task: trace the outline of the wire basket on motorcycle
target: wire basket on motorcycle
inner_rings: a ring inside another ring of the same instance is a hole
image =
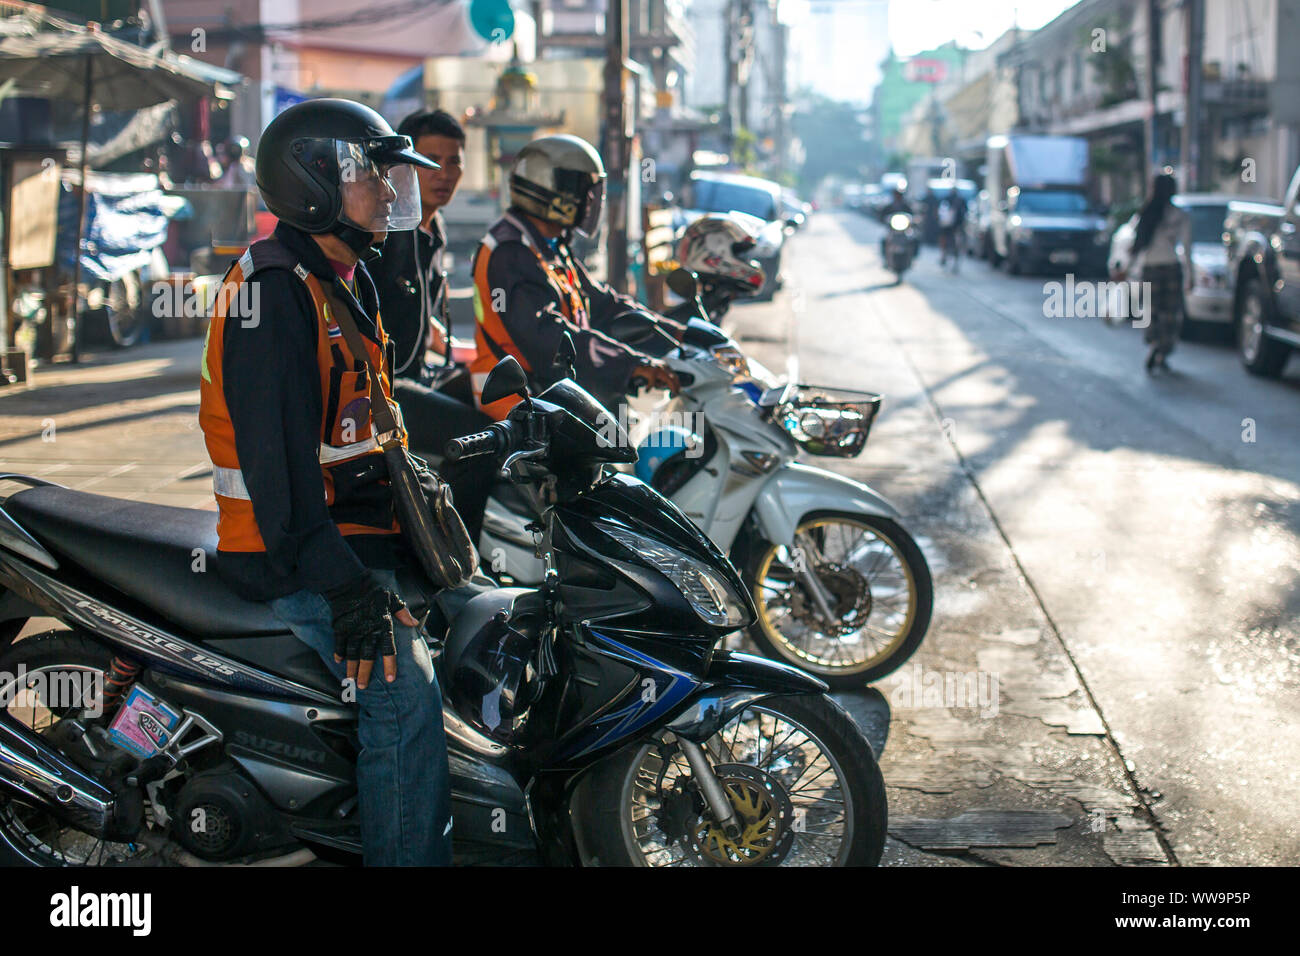
[[[865,445],[872,424],[881,406],[882,396],[876,393],[800,384],[787,387],[773,413],[773,419],[785,429],[804,450],[817,455],[852,458],[859,454]]]

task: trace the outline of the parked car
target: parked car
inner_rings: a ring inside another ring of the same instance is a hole
[[[787,226],[791,231],[795,231],[803,227],[807,222],[812,210],[810,204],[804,201],[791,189],[783,189],[781,193],[782,210]]]
[[[1176,195],[1173,202],[1186,211],[1190,220],[1190,251],[1184,258],[1185,266],[1190,272],[1184,283],[1184,312],[1189,324],[1199,322],[1226,325],[1232,322],[1232,293],[1228,279],[1228,257],[1224,237],[1224,226],[1231,197],[1226,195],[1202,193]]]
[[[1300,347],[1300,235],[1296,235],[1300,217],[1300,169],[1293,175],[1283,204],[1231,201],[1224,229],[1227,239],[1227,273],[1233,284],[1233,323],[1239,355],[1246,368],[1253,374],[1270,377],[1280,376],[1292,351]]]
[[[863,201],[859,209],[864,215],[874,218],[878,218],[879,211],[889,204],[893,195],[893,187],[882,183],[867,184],[864,188]]]
[[[780,270],[787,223],[782,205],[781,186],[771,180],[731,173],[697,172],[691,174],[684,205],[688,214],[741,212],[763,221],[754,250],[754,255],[764,270],[765,282],[756,298],[770,300],[781,285]]]

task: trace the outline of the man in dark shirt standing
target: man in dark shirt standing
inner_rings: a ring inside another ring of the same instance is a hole
[[[395,342],[394,393],[401,407],[412,447],[419,454],[440,456],[448,440],[481,430],[492,421],[475,407],[467,385],[460,393],[438,389],[438,368],[425,359],[429,349],[446,355],[451,334],[446,318],[447,284],[442,262],[446,235],[440,212],[453,198],[464,167],[465,132],[454,117],[442,110],[413,112],[399,124],[398,133],[410,137],[417,152],[441,167],[435,170],[418,170],[422,219],[415,231],[391,233],[384,244],[382,256],[369,268],[376,284],[384,326]],[[488,456],[442,465],[442,477],[450,483],[458,507],[487,495],[484,489],[492,485],[497,463]],[[471,537],[477,541],[482,507],[461,509]]]
[[[218,508],[218,572],[246,598],[270,601],[274,612],[345,682],[344,699],[360,704],[357,776],[362,844],[367,865],[430,865],[450,863],[449,777],[439,689],[420,628],[399,597],[396,570],[408,557],[395,516],[384,456],[375,438],[371,401],[391,401],[391,344],[378,320],[377,297],[363,264],[388,231],[414,228],[420,217],[414,166],[433,166],[372,110],[350,101],[323,99],[295,105],[275,118],[262,135],[256,166],[259,190],[280,222],[271,238],[254,243],[227,274],[215,307],[203,355],[200,419],[213,468]],[[366,354],[354,354],[336,319],[343,309],[353,318]],[[370,681],[377,659],[384,679]]]

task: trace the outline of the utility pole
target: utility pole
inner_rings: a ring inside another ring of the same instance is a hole
[[[1200,189],[1201,115],[1203,104],[1203,75],[1204,19],[1205,15],[1204,0],[1184,0],[1186,31],[1187,71],[1185,87],[1185,103],[1181,145],[1183,173],[1182,189],[1188,193]]]
[[[787,84],[788,26],[778,20],[774,24],[776,50],[775,54],[775,107],[776,167],[778,175],[788,172],[789,147],[789,132],[787,120],[788,96]]]
[[[724,31],[724,62],[725,68],[723,114],[723,123],[728,152],[733,151],[736,128],[733,106],[734,101],[733,94],[736,81],[736,50],[734,42],[734,26],[736,21],[735,6],[736,0],[724,0],[723,7]]]
[[[626,194],[629,141],[625,108],[625,66],[629,45],[628,22],[628,0],[607,0],[606,21],[606,60],[604,74],[604,142],[602,152],[607,172],[607,257],[608,281],[615,290],[622,292],[627,288],[628,249],[626,211]]]
[[[1144,128],[1146,168],[1140,187],[1145,192],[1147,182],[1157,166],[1156,152],[1158,143],[1157,132],[1157,113],[1158,69],[1160,58],[1160,24],[1161,20],[1159,0],[1147,0],[1147,61],[1148,71],[1147,84],[1148,114]]]

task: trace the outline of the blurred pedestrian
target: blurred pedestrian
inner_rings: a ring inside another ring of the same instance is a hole
[[[221,186],[231,188],[235,187],[252,186],[256,184],[252,158],[248,155],[249,141],[241,136],[218,144],[216,157],[223,170],[218,182]]]
[[[940,265],[944,267],[951,258],[953,272],[959,271],[960,243],[967,213],[967,205],[960,193],[955,188],[939,202],[937,210],[938,236],[941,255]]]
[[[1171,171],[1167,169],[1154,176],[1149,197],[1141,212],[1133,246],[1133,261],[1149,291],[1147,296],[1148,322],[1144,338],[1149,346],[1146,367],[1148,374],[1160,370],[1168,371],[1167,357],[1173,351],[1181,326],[1183,302],[1182,292],[1183,270],[1179,260],[1180,244],[1184,255],[1190,244],[1188,240],[1189,221],[1187,215],[1171,202],[1177,187]]]

